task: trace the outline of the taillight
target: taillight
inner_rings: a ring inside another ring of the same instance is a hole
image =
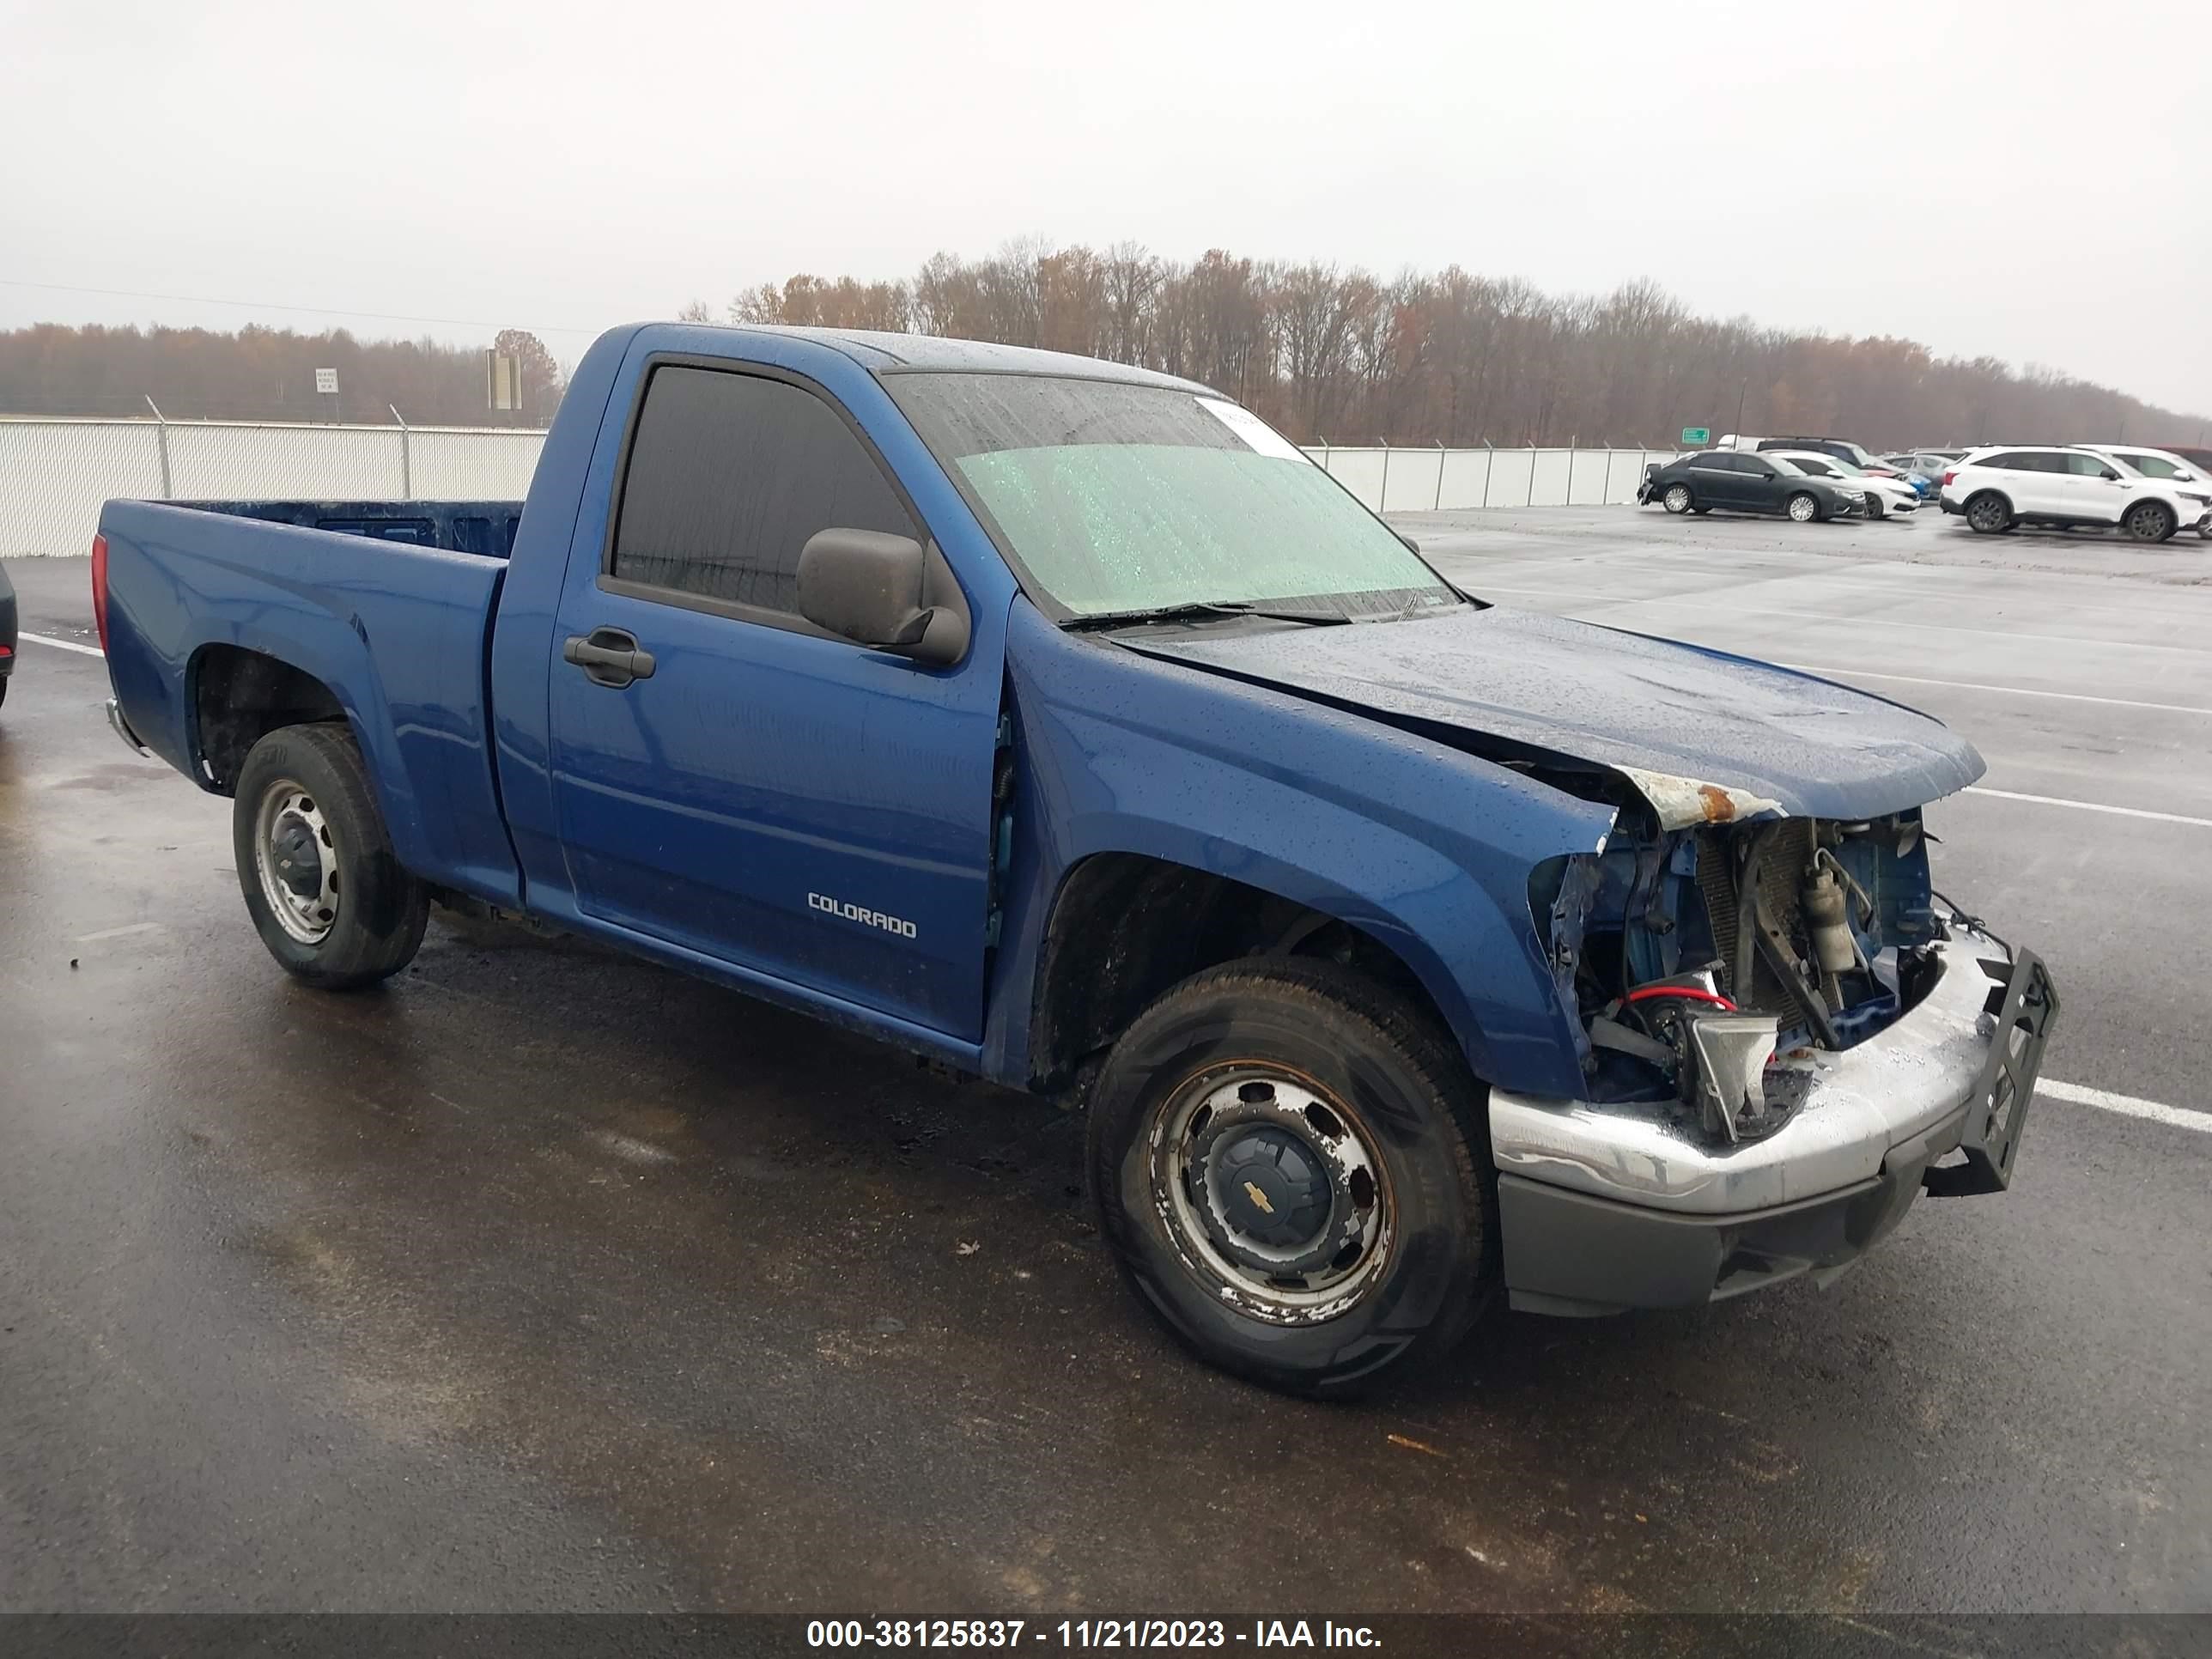
[[[108,545],[105,534],[96,534],[91,547],[91,587],[96,628],[102,652],[107,649],[109,635],[107,609],[108,592],[107,574]]]
[[[1940,483],[1942,487],[1948,487],[1952,484],[1957,475],[1956,470],[1945,470]]]

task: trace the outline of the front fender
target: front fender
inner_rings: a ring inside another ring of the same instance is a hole
[[[1357,714],[1135,653],[1100,637],[1066,635],[1018,603],[1009,627],[1009,674],[1020,728],[1016,847],[990,1041],[1012,1075],[1022,1071],[1043,934],[1061,884],[1081,860],[1102,853],[1138,854],[1228,878],[1299,902],[1364,930],[1395,952],[1428,990],[1480,1078],[1515,1089],[1579,1089],[1577,1052],[1528,915],[1528,874],[1545,858],[1598,848],[1613,812],[1463,752]]]

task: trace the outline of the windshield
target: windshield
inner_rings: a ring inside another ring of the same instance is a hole
[[[1289,442],[1240,406],[1172,388],[1030,375],[922,373],[885,375],[884,385],[935,455],[946,465],[1025,580],[1073,617],[1115,616],[1206,605],[1273,605],[1326,616],[1389,615],[1462,602],[1404,543]]]
[[[1874,457],[1861,447],[1845,441],[1838,441],[1840,447],[1850,452],[1849,462],[1862,470],[1878,464]]]

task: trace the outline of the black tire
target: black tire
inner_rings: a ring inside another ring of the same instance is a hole
[[[1690,510],[1694,514],[1702,516],[1710,514],[1712,509],[1710,506],[1693,504]]]
[[[1498,1278],[1495,1175],[1489,1159],[1483,1092],[1450,1040],[1398,997],[1362,975],[1328,962],[1248,959],[1198,974],[1156,1000],[1115,1044],[1091,1094],[1088,1131],[1091,1182],[1103,1232],[1132,1287],[1174,1334],[1205,1360],[1270,1387],[1315,1396],[1344,1397],[1451,1350],[1487,1304]],[[1279,1214],[1249,1178],[1240,1182],[1255,1210],[1226,1184],[1252,1168],[1250,1147],[1267,1135],[1296,1142],[1285,1122],[1308,1124],[1309,1182],[1287,1221],[1322,1213],[1327,1219],[1288,1248],[1328,1250],[1358,1218],[1358,1173],[1318,1148],[1350,1146],[1350,1158],[1368,1159],[1369,1239],[1342,1279],[1328,1281],[1356,1246],[1347,1243],[1298,1286],[1313,1301],[1287,1308],[1289,1278],[1261,1279],[1224,1254],[1236,1249],[1232,1206],[1254,1220]],[[1179,1160],[1193,1139],[1205,1148],[1203,1167]]]
[[[2015,522],[2009,501],[1996,491],[1985,491],[1971,497],[1964,507],[1964,515],[1970,529],[1979,534],[1996,534],[2012,529]]]
[[[1668,513],[1678,515],[1690,510],[1705,510],[1695,507],[1694,495],[1686,483],[1677,481],[1666,486],[1661,492],[1662,505]]]
[[[2163,542],[2174,535],[2179,526],[2175,514],[2161,501],[2146,501],[2135,503],[2124,516],[2124,526],[2130,536],[2140,541]]]
[[[269,951],[285,969],[306,984],[325,990],[352,990],[376,984],[406,966],[417,951],[427,924],[428,889],[398,863],[358,747],[344,726],[307,723],[278,729],[255,744],[240,772],[234,805],[234,854],[246,907]],[[264,886],[263,854],[267,851],[272,884],[289,886],[295,873],[304,874],[304,848],[312,851],[325,904],[307,918]],[[276,805],[276,836],[268,833],[264,815],[284,791],[289,802],[305,801],[305,814]],[[319,937],[302,937],[279,915],[280,902],[307,933],[322,927]]]

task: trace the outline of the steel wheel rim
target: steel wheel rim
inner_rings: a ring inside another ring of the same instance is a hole
[[[1976,528],[1993,528],[2002,522],[2002,514],[1993,503],[1985,501],[1975,503],[1970,511],[1970,520]]]
[[[1182,1263],[1231,1309],[1264,1322],[1288,1326],[1323,1322],[1349,1310],[1377,1285],[1395,1249],[1395,1202],[1373,1132],[1362,1119],[1314,1079],[1276,1064],[1248,1060],[1208,1068],[1185,1081],[1153,1115],[1148,1148],[1151,1199]],[[1327,1206],[1310,1231],[1282,1203],[1284,1196],[1312,1198],[1291,1167],[1301,1158],[1328,1190]],[[1293,1156],[1271,1167],[1265,1153],[1278,1148]],[[1274,1194],[1273,1206],[1257,1188],[1262,1181]],[[1273,1237],[1252,1230],[1280,1224]]]
[[[339,887],[336,848],[327,823],[314,798],[295,781],[280,778],[265,788],[257,806],[252,838],[256,871],[267,906],[289,938],[301,945],[316,945],[327,937],[338,918]]]
[[[2129,527],[2131,533],[2140,539],[2155,539],[2162,521],[2161,515],[2154,506],[2147,504],[2136,507],[2129,516]]]
[[[1686,487],[1679,484],[1669,488],[1664,497],[1664,504],[1669,510],[1679,513],[1687,509],[1691,499]]]
[[[1787,510],[1792,520],[1798,522],[1811,521],[1817,509],[1810,498],[1801,495],[1791,499]]]

